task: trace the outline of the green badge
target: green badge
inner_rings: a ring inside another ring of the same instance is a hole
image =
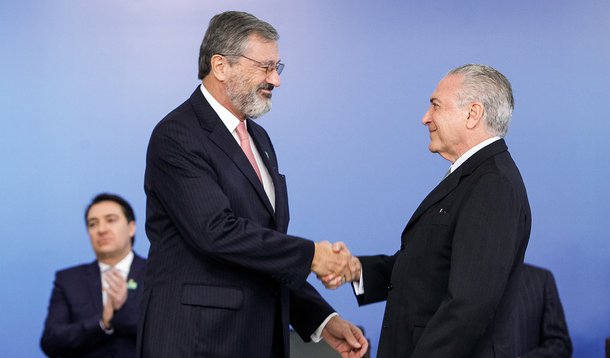
[[[133,290],[137,289],[137,285],[138,286],[137,282],[136,282],[131,277],[127,283],[127,287],[129,290]]]

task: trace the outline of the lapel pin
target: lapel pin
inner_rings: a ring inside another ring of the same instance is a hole
[[[138,283],[132,278],[131,277],[127,283],[127,287],[129,290],[133,290],[137,289]]]

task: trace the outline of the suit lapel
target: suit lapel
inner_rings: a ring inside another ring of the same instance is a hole
[[[289,219],[288,201],[285,177],[279,173],[279,169],[275,152],[268,136],[262,127],[252,121],[249,121],[248,128],[266,168],[273,182],[275,191],[275,211],[274,215],[277,230],[281,232],[286,232],[287,230]]]
[[[251,120],[248,120],[248,124],[247,128],[254,143],[273,182],[275,187],[278,188],[278,183],[279,177],[278,166],[272,148],[270,148],[270,144],[264,131],[260,126]],[[266,203],[269,203],[269,209],[274,211],[265,193]],[[276,189],[276,207],[279,200],[278,196],[279,194]]]
[[[209,104],[201,92],[200,88],[197,87],[190,99],[194,109],[204,129],[210,132],[209,137],[234,163],[248,180],[271,214],[274,214],[273,208],[264,190],[263,186],[243,151],[217,114]],[[258,138],[253,137],[258,150]],[[266,156],[259,148],[261,156]],[[267,166],[269,173],[272,170]]]
[[[98,263],[95,261],[86,267],[86,278],[85,283],[87,287],[91,302],[96,312],[102,312],[103,308],[102,293],[101,279],[101,275]]]
[[[140,257],[134,252],[134,258],[131,265],[128,277],[128,280],[133,279],[136,283],[141,284],[140,279],[144,278],[145,272],[145,260]]]
[[[438,184],[436,188],[431,191],[428,195],[422,202],[416,210],[409,221],[405,230],[414,224],[417,220],[426,210],[445,197],[457,186],[459,182],[461,177],[461,165],[458,169],[448,176],[442,181]]]
[[[486,160],[502,152],[508,150],[504,140],[500,139],[492,143],[481,149],[473,155],[442,181],[437,186],[422,202],[416,210],[406,226],[405,231],[409,229],[417,220],[421,215],[434,205],[445,197],[458,186],[462,178],[469,175]]]

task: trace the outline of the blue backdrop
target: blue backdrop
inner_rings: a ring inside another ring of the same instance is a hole
[[[0,115],[1,194],[0,305],[3,309],[0,330],[0,357],[41,357],[38,344],[56,269],[93,259],[83,220],[83,210],[93,195],[102,191],[118,192],[133,203],[138,221],[136,251],[146,256],[149,245],[144,232],[145,202],[143,179],[146,145],[152,128],[164,115],[188,97],[196,85],[198,47],[211,15],[230,9],[249,11],[273,24],[280,31],[280,54],[286,64],[281,87],[275,93],[273,110],[259,121],[269,131],[279,155],[281,169],[287,176],[291,201],[291,233],[315,240],[344,240],[355,254],[392,253],[399,247],[399,235],[412,212],[443,175],[450,164],[427,150],[428,135],[420,120],[427,108],[428,97],[446,70],[465,63],[487,63],[502,71],[512,82],[517,105],[507,142],[527,184],[534,220],[526,261],[549,268],[555,273],[575,348],[575,357],[602,357],[604,337],[610,337],[610,236],[608,232],[610,121],[610,3],[602,0],[568,1],[397,1],[314,0],[292,3],[285,1],[261,1],[25,0],[0,2]],[[384,304],[358,308],[349,288],[322,292],[344,317],[364,326],[376,351]]]

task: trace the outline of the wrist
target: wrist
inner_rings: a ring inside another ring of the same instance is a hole
[[[315,270],[319,264],[319,244],[314,242],[314,252],[311,265],[311,271],[315,271]]]
[[[114,333],[114,330],[110,323],[111,322],[105,322],[104,319],[100,319],[99,324],[103,332],[109,335]]]

